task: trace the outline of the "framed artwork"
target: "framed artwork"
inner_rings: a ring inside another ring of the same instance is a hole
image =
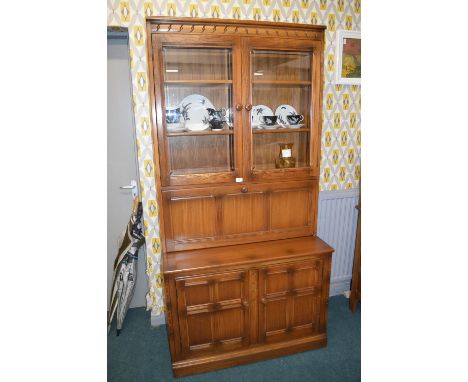
[[[342,30],[337,31],[336,50],[335,75],[337,84],[348,84],[355,85],[361,83],[361,32]]]

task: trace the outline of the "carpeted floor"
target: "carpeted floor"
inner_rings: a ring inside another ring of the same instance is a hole
[[[153,329],[150,325],[150,313],[143,308],[129,309],[120,337],[115,336],[115,322],[108,337],[108,382],[153,382],[178,381],[182,382],[223,381],[250,382],[275,381],[300,382],[311,381],[329,382],[342,381],[360,381],[360,354],[361,350],[360,335],[360,305],[354,314],[348,309],[348,300],[343,296],[330,297],[328,327],[328,347],[270,360],[177,379],[173,378],[170,363],[170,358],[165,325]]]

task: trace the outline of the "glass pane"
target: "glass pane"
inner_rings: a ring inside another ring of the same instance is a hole
[[[251,124],[253,136],[253,164],[255,170],[268,170],[278,168],[296,168],[309,166],[310,122],[311,82],[311,53],[305,52],[253,50],[251,54],[252,66],[252,99]]]
[[[254,84],[252,86],[253,118],[253,128],[262,127],[268,127],[262,117],[270,115],[279,117],[274,121],[278,128],[283,127],[297,127],[298,124],[308,127],[309,116],[310,112],[310,85],[266,84]],[[288,115],[298,115],[302,116],[297,124],[292,125],[293,121],[288,120]],[[260,111],[254,106],[263,105]]]
[[[254,80],[281,80],[310,81],[310,70],[311,54],[307,52],[267,51],[253,50],[253,59],[252,72]]]
[[[171,175],[181,175],[203,173],[226,172],[235,170],[232,155],[232,147],[233,135],[201,135],[199,136],[169,136],[169,143]]]
[[[308,167],[309,159],[309,132],[305,131],[289,132],[279,132],[273,133],[259,130],[261,131],[254,131],[253,137],[254,155],[254,170],[266,170],[278,168],[289,168]]]
[[[232,55],[230,49],[204,48],[179,48],[167,47],[163,49],[164,72],[165,80],[232,80]]]
[[[229,109],[232,105],[232,84],[192,84],[188,83],[174,84],[165,84],[166,110],[171,110],[180,106],[185,108],[189,102],[194,107],[199,104],[206,108],[214,108],[215,110],[224,109]]]
[[[170,171],[171,175],[197,174],[234,171],[234,144],[232,102],[232,53],[230,49],[218,48],[184,48],[164,47],[163,52],[164,69],[165,125],[167,139]]]

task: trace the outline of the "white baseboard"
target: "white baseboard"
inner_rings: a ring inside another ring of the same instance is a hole
[[[352,275],[348,276],[331,279],[330,284],[330,296],[334,296],[343,294],[345,292],[350,290],[350,287],[351,281]]]
[[[151,314],[151,326],[156,327],[161,325],[165,325],[166,321],[165,320],[165,316],[164,314],[160,315],[155,315]]]

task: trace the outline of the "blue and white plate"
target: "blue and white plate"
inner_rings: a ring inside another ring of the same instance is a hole
[[[261,117],[266,116],[273,116],[274,114],[272,110],[267,106],[263,105],[257,105],[252,108],[251,113],[251,125],[253,128],[257,127],[262,124],[263,124],[263,121]]]
[[[298,114],[294,107],[293,106],[284,104],[286,105],[282,105],[278,106],[275,112],[275,115],[278,116],[278,122],[284,126],[284,127],[291,128],[296,128],[300,127],[296,124],[297,125],[290,125],[287,119],[287,115],[296,115]]]
[[[180,102],[179,107],[181,111],[182,117],[185,122],[185,128],[191,131],[201,131],[209,128],[209,114],[207,108],[214,108],[214,107],[210,100],[203,96],[198,94],[193,94],[186,97]]]

